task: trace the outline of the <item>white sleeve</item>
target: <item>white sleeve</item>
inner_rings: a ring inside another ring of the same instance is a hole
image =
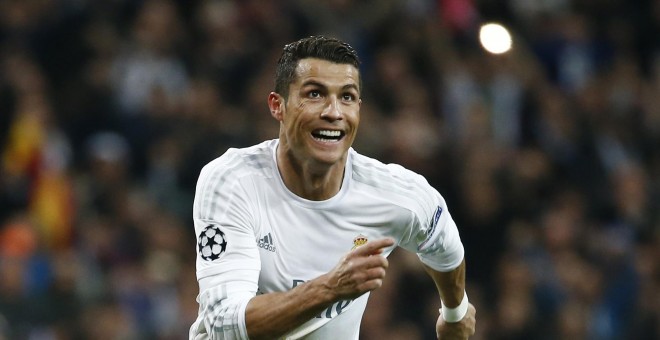
[[[190,330],[190,339],[248,339],[245,321],[245,309],[250,299],[256,295],[260,266],[259,252],[256,246],[249,198],[241,183],[240,168],[228,166],[225,162],[215,160],[203,169],[198,180],[193,209],[193,217],[197,242],[197,274],[200,290],[198,298],[199,308],[198,318]]]
[[[453,270],[460,265],[464,256],[464,250],[457,227],[449,212],[444,198],[421,176],[415,176],[413,179],[417,185],[418,195],[412,213],[409,235],[402,240],[401,246],[416,253],[422,262],[435,270],[445,272]]]
[[[190,339],[234,340],[247,340],[248,338],[245,321],[245,312],[248,302],[255,294],[245,290],[241,283],[211,282],[206,282],[211,284],[211,288],[204,290],[198,297],[199,308],[198,317],[196,321],[191,328],[190,333]],[[203,279],[206,280],[211,280],[222,277],[220,276]]]
[[[442,199],[442,205],[438,205],[432,219],[425,228],[419,228],[420,233],[417,239],[423,239],[418,248],[418,256],[423,263],[438,271],[447,272],[452,270],[459,266],[464,257],[464,248],[460,239],[458,229]]]

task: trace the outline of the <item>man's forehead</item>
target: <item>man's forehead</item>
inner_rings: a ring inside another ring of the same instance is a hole
[[[351,64],[337,63],[321,59],[311,58],[306,58],[299,61],[295,71],[295,77],[297,81],[303,81],[309,79],[309,78],[333,80],[345,83],[353,83],[357,85],[359,82],[359,70]]]

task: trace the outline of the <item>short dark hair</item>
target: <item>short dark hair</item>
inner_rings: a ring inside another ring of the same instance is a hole
[[[294,81],[295,73],[299,60],[307,58],[316,58],[340,64],[349,64],[354,66],[359,70],[360,61],[354,48],[349,44],[338,39],[317,35],[304,38],[286,45],[277,63],[275,78],[275,92],[283,96],[285,99],[288,98],[290,84]],[[359,86],[361,90],[361,78]]]

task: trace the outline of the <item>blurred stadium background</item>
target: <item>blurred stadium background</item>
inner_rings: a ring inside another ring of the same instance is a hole
[[[446,197],[467,249],[469,296],[478,309],[478,339],[660,339],[660,1],[648,0],[321,0],[317,1],[217,0],[0,0],[0,339],[183,339],[196,315],[195,242],[190,215],[196,177],[202,165],[232,147],[242,147],[276,136],[277,128],[266,107],[275,61],[284,43],[319,32],[352,42],[362,56],[365,88],[361,132],[354,148],[384,161],[400,163],[424,175]],[[386,284],[372,296],[362,327],[362,339],[432,339],[439,302],[433,286],[412,255],[395,251]],[[501,55],[487,54],[476,40],[480,24],[490,21],[501,22],[513,33],[513,50]]]

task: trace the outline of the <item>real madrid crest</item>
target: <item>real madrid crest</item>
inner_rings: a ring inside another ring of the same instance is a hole
[[[358,235],[358,236],[354,238],[353,242],[353,246],[351,250],[353,250],[367,243],[368,241],[367,237],[361,234]]]

